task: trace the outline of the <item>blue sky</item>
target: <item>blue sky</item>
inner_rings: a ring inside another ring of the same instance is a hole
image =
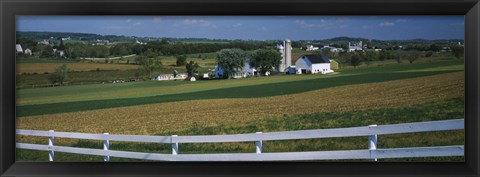
[[[304,40],[327,39],[340,36],[359,37],[370,39],[390,40],[417,39],[464,39],[464,16],[459,16],[17,16],[17,31],[39,31],[92,33],[104,35],[119,35],[145,37],[205,38],[218,39],[228,39],[279,40],[287,38],[294,40]]]

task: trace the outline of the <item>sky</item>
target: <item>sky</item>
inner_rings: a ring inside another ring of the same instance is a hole
[[[143,37],[201,38],[220,39],[267,40],[282,40],[286,38],[294,40],[311,40],[328,39],[336,37],[360,37],[369,39],[388,40],[423,39],[464,39],[464,16],[17,16],[16,23],[17,31],[65,32],[91,33],[105,35],[119,35]]]

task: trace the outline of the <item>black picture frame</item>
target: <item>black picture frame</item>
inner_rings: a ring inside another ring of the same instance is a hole
[[[0,66],[1,70],[0,85],[1,114],[0,121],[0,176],[308,176],[443,176],[479,176],[480,172],[479,159],[479,98],[478,90],[479,86],[480,32],[480,4],[478,0],[318,0],[228,0],[203,0],[106,0],[100,1],[86,0],[0,0],[1,21],[0,26]],[[465,146],[465,162],[427,163],[390,162],[386,163],[338,162],[210,162],[180,162],[118,163],[78,162],[70,163],[52,162],[15,162],[15,25],[15,15],[465,15]]]

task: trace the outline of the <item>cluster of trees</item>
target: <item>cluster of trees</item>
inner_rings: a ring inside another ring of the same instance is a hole
[[[413,50],[406,51],[400,50],[396,50],[394,51],[382,51],[378,52],[372,51],[360,52],[343,52],[337,53],[338,55],[337,59],[341,67],[348,65],[354,66],[354,68],[362,63],[369,65],[373,61],[394,60],[400,63],[404,60],[406,60],[410,63],[414,63],[418,59],[421,57],[431,57],[433,52],[425,52],[423,53],[419,51]],[[463,54],[463,49],[462,52]]]
[[[51,74],[48,78],[49,81],[53,84],[60,83],[58,84],[63,84],[66,79],[67,79],[68,69],[67,65],[65,64],[63,64],[59,66],[55,69],[55,72]]]
[[[143,76],[149,78],[150,78],[155,74],[161,70],[162,66],[163,66],[161,61],[157,52],[150,49],[149,49],[137,58],[136,61],[139,65],[137,76]]]
[[[244,50],[254,50],[271,44],[267,42],[251,41],[237,41],[218,43],[193,43],[171,42],[164,39],[159,41],[150,41],[145,45],[134,43],[118,43],[110,46],[102,45],[94,45],[83,43],[69,43],[64,45],[62,40],[59,39],[60,42],[55,45],[51,45],[37,44],[37,42],[26,38],[19,38],[16,42],[27,48],[31,49],[42,57],[54,57],[53,49],[61,50],[65,52],[65,58],[76,59],[84,57],[95,58],[103,58],[113,56],[123,56],[131,54],[135,54],[140,55],[144,53],[148,50],[153,50],[159,55],[175,56],[182,55],[200,53],[206,53],[215,52],[227,48],[236,48]],[[184,65],[185,63],[180,63],[180,65]]]
[[[267,72],[273,71],[273,69],[279,66],[281,62],[281,53],[273,49],[258,49],[252,53],[248,53],[241,49],[234,48],[232,49],[222,49],[216,53],[216,61],[219,66],[221,66],[224,72],[223,75],[224,78],[227,78],[236,73],[243,68],[245,63],[249,62],[250,66],[257,68],[260,72],[264,74]]]
[[[162,55],[170,55],[168,56],[176,55],[180,55],[200,53],[207,53],[219,51],[219,50],[229,48],[236,48],[244,50],[253,50],[264,47],[267,44],[265,42],[245,41],[236,41],[225,43],[187,43],[177,42],[171,43],[164,39],[160,41],[151,41],[146,44],[148,45],[143,45],[143,50],[151,48],[157,51]]]

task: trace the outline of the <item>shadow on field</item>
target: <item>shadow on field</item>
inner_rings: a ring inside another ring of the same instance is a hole
[[[102,109],[137,105],[169,102],[206,99],[237,98],[254,98],[275,96],[300,93],[314,90],[346,85],[370,83],[412,78],[446,73],[455,71],[410,72],[400,73],[390,73],[374,72],[363,74],[325,78],[278,83],[267,84],[218,89],[188,93],[166,95],[138,98],[129,98],[87,101],[81,101],[73,102],[30,105],[17,106],[17,117],[62,113]]]

